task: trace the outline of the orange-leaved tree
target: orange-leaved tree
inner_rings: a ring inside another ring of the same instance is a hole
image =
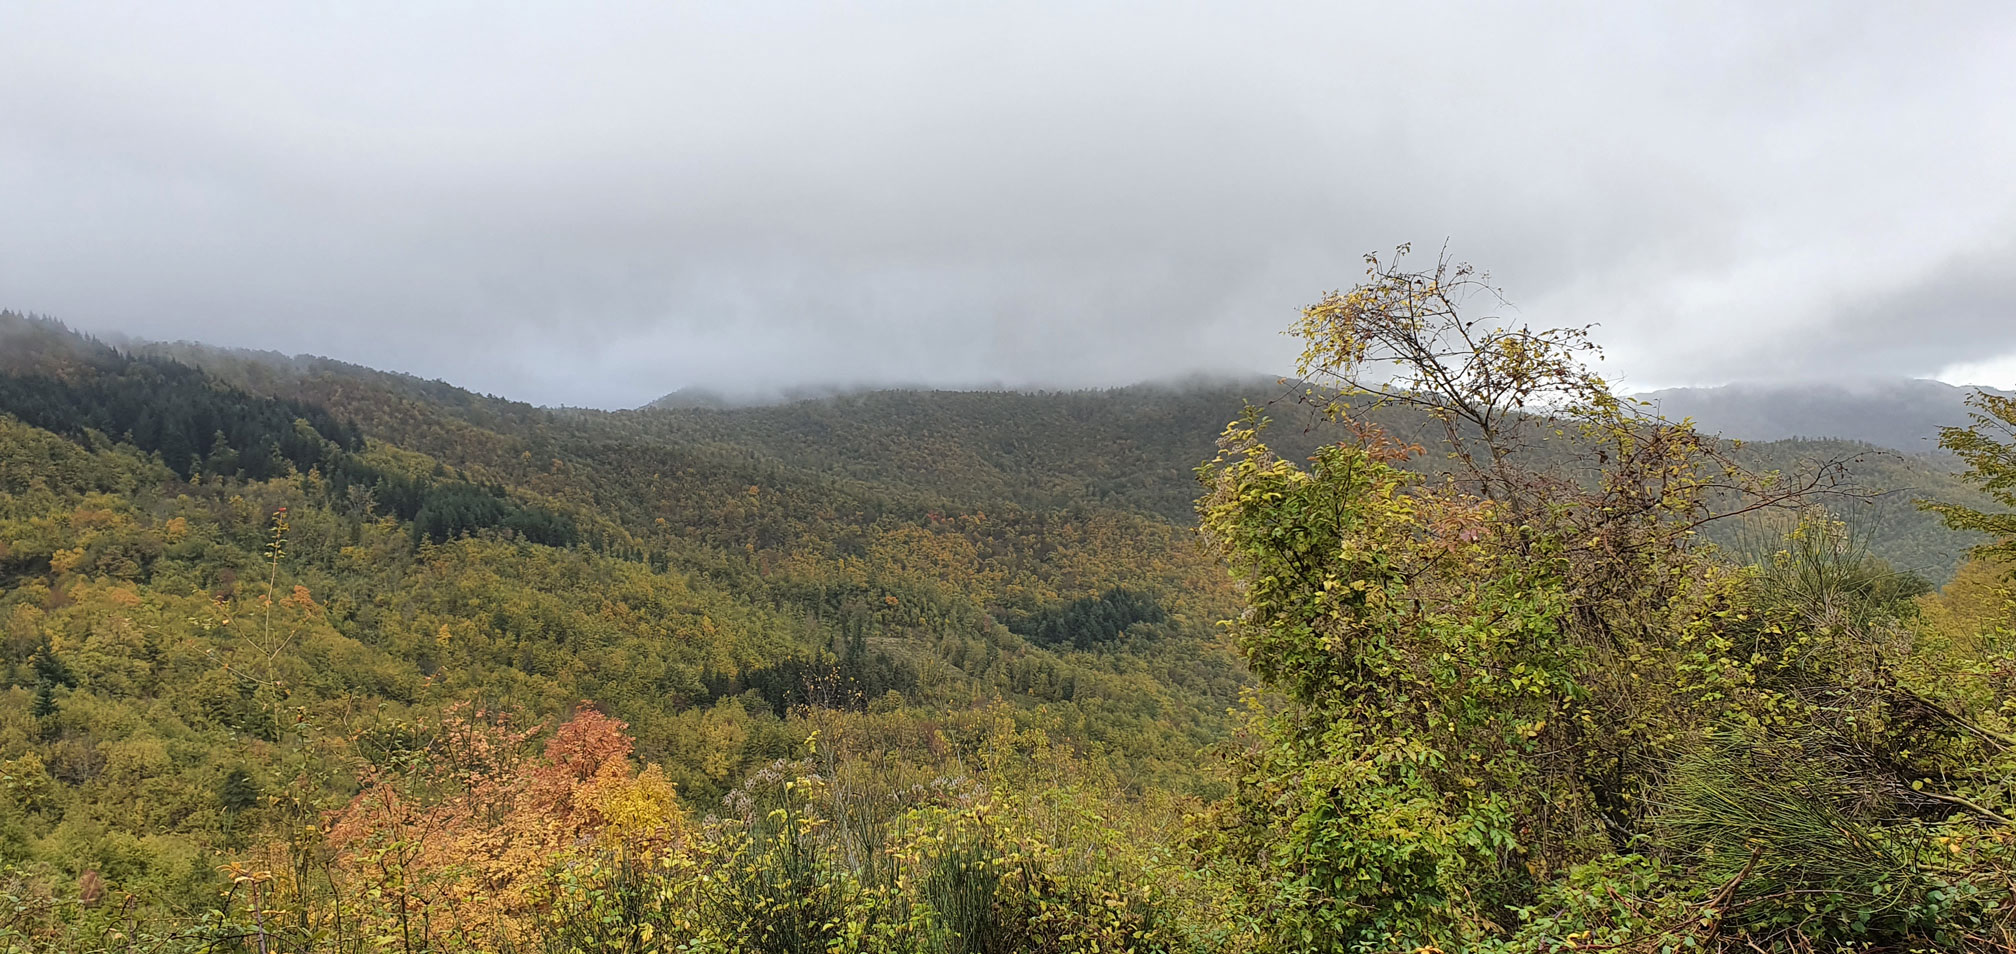
[[[548,874],[570,858],[588,852],[654,852],[680,836],[685,823],[672,786],[656,764],[639,769],[631,759],[632,742],[623,723],[584,704],[549,739],[536,757],[525,750],[536,731],[514,727],[508,715],[457,705],[430,727],[382,734],[393,743],[363,775],[364,787],[327,825],[327,846],[333,853],[344,917],[370,936],[392,939],[398,950],[424,950],[443,942],[486,948],[524,940]]]

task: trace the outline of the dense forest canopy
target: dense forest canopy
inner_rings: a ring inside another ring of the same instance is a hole
[[[1759,949],[1994,949],[2008,939],[2008,667],[2011,411],[1990,394],[1932,456],[1822,439],[1732,445],[1647,413],[1586,370],[1586,335],[1512,327],[1482,335],[1468,273],[1447,262],[1418,273],[1375,259],[1364,283],[1311,306],[1299,330],[1309,350],[1296,378],[1058,393],[873,391],[760,407],[663,406],[620,412],[544,409],[341,363],[181,345],[106,345],[44,320],[0,315],[0,935],[11,951],[1187,951]],[[1367,361],[1414,370],[1408,387]]]

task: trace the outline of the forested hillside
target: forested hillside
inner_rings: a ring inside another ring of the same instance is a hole
[[[1229,492],[1220,436],[1250,402],[1272,419],[1270,453],[1290,464],[1362,446],[1368,425],[1401,450],[1381,459],[1433,487],[1457,465],[1432,418],[1394,408],[1343,417],[1281,380],[1207,382],[1063,393],[881,391],[750,408],[545,409],[339,362],[179,345],[107,346],[47,321],[0,315],[0,808],[0,939],[28,949],[260,949],[279,934],[340,949],[656,949],[652,937],[700,909],[760,950],[911,950],[926,935],[943,950],[1248,949],[1278,899],[1257,901],[1233,844],[1257,831],[1231,815],[1193,831],[1182,816],[1247,809],[1260,779],[1211,755],[1256,746],[1282,704],[1276,675],[1222,627],[1252,601],[1226,572],[1226,511],[1211,547],[1198,543],[1199,489]],[[1981,506],[1955,460],[1835,442],[1773,442],[1728,451],[1750,472],[1841,470],[1805,504],[1829,506],[1878,558],[1936,584],[1949,579],[1972,541],[1911,504],[1918,496]],[[1729,555],[1769,563],[1787,531],[1820,518],[1783,506],[1703,528]],[[685,896],[622,866],[671,845],[678,862],[744,886],[733,898]],[[1576,442],[1540,435],[1524,451],[1573,471]],[[575,845],[625,846],[584,869],[548,870]],[[840,919],[861,936],[773,934]],[[585,926],[612,918],[632,926],[615,942]],[[1221,923],[1177,918],[1190,909],[1225,912]],[[1924,585],[1886,582],[1898,600]]]
[[[1184,527],[1195,523],[1195,465],[1213,452],[1215,435],[1250,402],[1263,410],[1284,453],[1299,459],[1323,444],[1349,438],[1291,378],[1196,379],[1101,390],[1048,392],[883,390],[752,406],[650,406],[632,411],[551,410],[471,393],[445,384],[331,361],[183,345],[145,345],[142,350],[199,367],[252,392],[334,408],[457,463],[478,444],[506,439],[524,455],[694,454],[795,473],[810,479],[873,485],[879,494],[927,499],[944,506],[1098,507],[1147,514]],[[1934,447],[1912,452],[1852,440],[1789,438],[1745,442],[1736,454],[1747,467],[1796,475],[1839,461],[1843,480],[1826,501],[1881,557],[1936,582],[1951,576],[1974,537],[1948,530],[1912,503],[1920,497],[1982,502],[1979,492],[1956,478],[1957,462]],[[1434,446],[1439,428],[1404,409],[1381,408],[1369,415],[1402,440]],[[1713,539],[1740,550],[1755,546],[1751,522],[1729,521],[1705,529]],[[1408,462],[1424,472],[1444,469],[1446,456],[1435,452]],[[1966,408],[1943,404],[1939,421],[1964,425]],[[619,491],[596,505],[619,506],[627,495]],[[1919,405],[1906,400],[1902,413],[1922,416]],[[1548,454],[1542,439],[1533,452]]]
[[[627,723],[637,748],[692,805],[713,806],[754,768],[803,753],[809,708],[876,722],[893,759],[958,764],[1001,717],[1097,756],[1125,789],[1205,792],[1216,783],[1196,765],[1246,680],[1212,625],[1233,608],[1230,588],[1181,525],[1095,500],[1031,497],[792,464],[758,446],[653,438],[620,416],[544,411],[333,363],[283,364],[205,351],[202,371],[161,351],[119,352],[46,323],[7,316],[0,387],[0,618],[8,622],[3,753],[14,804],[0,811],[0,856],[49,885],[70,885],[88,873],[149,903],[197,913],[214,900],[220,859],[274,825],[299,824],[355,792],[357,780],[336,752],[374,733],[400,733],[457,701],[510,709],[527,721],[563,716],[583,701]]]

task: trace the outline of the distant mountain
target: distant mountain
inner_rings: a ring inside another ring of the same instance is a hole
[[[645,405],[646,408],[704,408],[719,409],[766,406],[786,403],[824,399],[877,390],[867,386],[855,386],[836,384],[783,387],[752,382],[740,387],[723,389],[701,386],[688,386],[669,393]]]
[[[567,514],[593,539],[708,536],[757,484],[821,502],[816,526],[904,511],[1132,514],[1184,529],[1194,524],[1195,466],[1213,454],[1218,433],[1252,401],[1273,421],[1269,442],[1291,460],[1347,436],[1298,399],[1300,387],[1271,376],[1197,377],[1110,389],[1056,391],[817,388],[751,402],[752,389],[711,394],[687,390],[629,411],[543,408],[419,378],[326,359],[176,343],[97,343],[53,323],[0,315],[0,371],[79,378],[118,351],[197,367],[222,385],[333,415],[366,437],[429,456],[451,471],[524,494],[529,505]],[[1706,429],[1751,442],[1738,456],[1751,467],[1798,473],[1821,461],[1848,460],[1858,488],[1883,492],[1877,499],[1834,501],[1835,508],[1887,560],[1937,581],[1949,577],[1973,538],[1948,531],[1912,504],[1919,497],[1986,504],[1955,477],[1951,459],[1916,456],[1932,449],[1938,425],[1964,422],[1966,390],[1924,380],[1875,383],[1680,389],[1648,395],[1668,417],[1694,416]],[[186,447],[150,444],[145,421],[133,437],[180,466],[215,442],[208,426],[187,428]],[[1380,422],[1404,441],[1432,447],[1441,433],[1418,415],[1389,414]],[[1720,543],[1744,543],[1744,522],[1727,520],[1706,531]],[[107,421],[89,425],[116,440],[132,426]],[[1424,455],[1416,465],[1433,469],[1441,455]]]
[[[1969,420],[1965,399],[1977,389],[1922,379],[1893,379],[1771,384],[1749,383],[1710,388],[1678,388],[1649,392],[1638,396],[1653,403],[1660,413],[1670,418],[1692,417],[1703,430],[1746,441],[1822,438],[1853,440],[1913,453],[1936,451],[1940,427],[1965,425]]]
[[[672,391],[641,406],[636,410],[665,409],[746,409],[859,397],[881,393],[930,394],[1009,394],[1030,395],[1087,394],[1105,391],[1153,391],[1179,393],[1228,390],[1253,393],[1271,400],[1290,390],[1278,377],[1253,373],[1191,372],[1143,381],[1123,388],[1059,387],[997,383],[966,383],[950,385],[908,384],[897,382],[861,383],[831,382],[785,386],[754,379],[724,386],[691,385]]]

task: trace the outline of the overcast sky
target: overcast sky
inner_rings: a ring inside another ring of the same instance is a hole
[[[676,388],[811,384],[1104,385],[1204,370],[1285,372],[1296,347],[1280,335],[1299,306],[1359,277],[1361,253],[1410,241],[1487,267],[1529,323],[1601,323],[1612,370],[1633,387],[1844,374],[1897,374],[2016,386],[2016,3],[1377,4],[555,3],[0,3],[0,306],[51,315],[88,330],[328,355],[542,403],[631,406]]]

